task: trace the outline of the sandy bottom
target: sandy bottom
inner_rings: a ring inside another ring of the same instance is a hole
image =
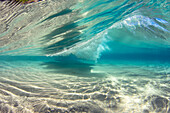
[[[27,61],[0,61],[0,113],[32,113],[36,112],[40,113],[170,113],[170,70],[169,66],[165,65],[153,65],[155,64],[146,65],[138,64],[140,65],[110,64],[105,64],[89,65],[81,63],[67,64],[69,63],[51,62]]]

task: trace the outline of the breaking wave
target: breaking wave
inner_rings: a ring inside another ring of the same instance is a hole
[[[169,19],[168,4],[169,4],[166,0],[162,1],[154,0],[149,1],[143,0],[133,1],[123,0],[119,1],[115,0],[97,1],[82,0],[82,1],[77,0],[67,1],[59,1],[61,0],[54,1],[44,1],[36,3],[14,7],[13,9],[9,7],[5,7],[6,3],[4,2],[1,3],[1,27],[0,31],[1,43],[0,42],[1,50],[1,55],[26,55],[45,56],[43,55],[52,56],[64,56],[73,55],[79,58],[90,60],[95,60],[100,58],[104,51],[108,51],[111,53],[118,52],[114,50],[118,44],[121,48],[121,44],[126,45],[128,49],[129,46],[136,49],[151,48],[167,49],[169,52],[169,41],[170,43],[169,34]],[[127,50],[119,50],[123,52]],[[134,50],[130,48],[132,52]]]
[[[38,2],[27,4],[13,4],[6,0],[0,0],[0,112],[5,113],[32,113],[36,112],[47,113],[73,113],[77,112],[94,113],[160,113],[169,113],[170,111],[170,56],[170,10],[169,0],[45,0]]]

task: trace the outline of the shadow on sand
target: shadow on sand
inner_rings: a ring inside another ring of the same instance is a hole
[[[106,75],[103,73],[92,73],[91,71],[93,68],[94,64],[90,64],[84,63],[77,61],[58,61],[54,62],[47,62],[40,64],[46,67],[43,67],[48,70],[49,73],[55,73],[59,74],[60,72],[60,74],[73,75],[80,77],[103,77]]]
[[[103,77],[106,75],[103,73],[92,73],[91,71],[93,68],[94,64],[82,63],[84,62],[76,61],[58,61],[54,62],[45,62],[40,65],[46,66],[44,68],[48,70],[49,73],[66,74],[64,75],[73,75],[81,77]]]

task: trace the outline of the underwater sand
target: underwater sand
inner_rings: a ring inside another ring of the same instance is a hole
[[[48,61],[47,59],[40,61],[32,61],[30,56],[28,60],[10,60],[10,56],[8,60],[4,60],[0,62],[0,69],[1,73],[0,80],[0,111],[3,113],[13,112],[16,113],[31,113],[35,112],[50,113],[64,112],[72,113],[76,113],[80,112],[85,113],[149,113],[168,113],[170,109],[169,97],[170,95],[170,71],[169,64],[158,65],[157,62],[152,62],[144,65],[143,62],[135,63],[131,62],[131,64],[125,63],[126,61],[121,62],[115,61],[109,64],[102,63],[94,65],[89,65],[82,63],[73,63],[65,65],[65,63],[61,62]]]

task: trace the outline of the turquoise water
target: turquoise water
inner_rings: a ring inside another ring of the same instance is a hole
[[[32,113],[36,112],[41,113],[96,113],[170,113],[170,36],[170,22],[169,1],[167,0],[77,0],[47,0],[39,2],[23,5],[11,5],[4,1],[0,1],[0,112],[5,113]]]

